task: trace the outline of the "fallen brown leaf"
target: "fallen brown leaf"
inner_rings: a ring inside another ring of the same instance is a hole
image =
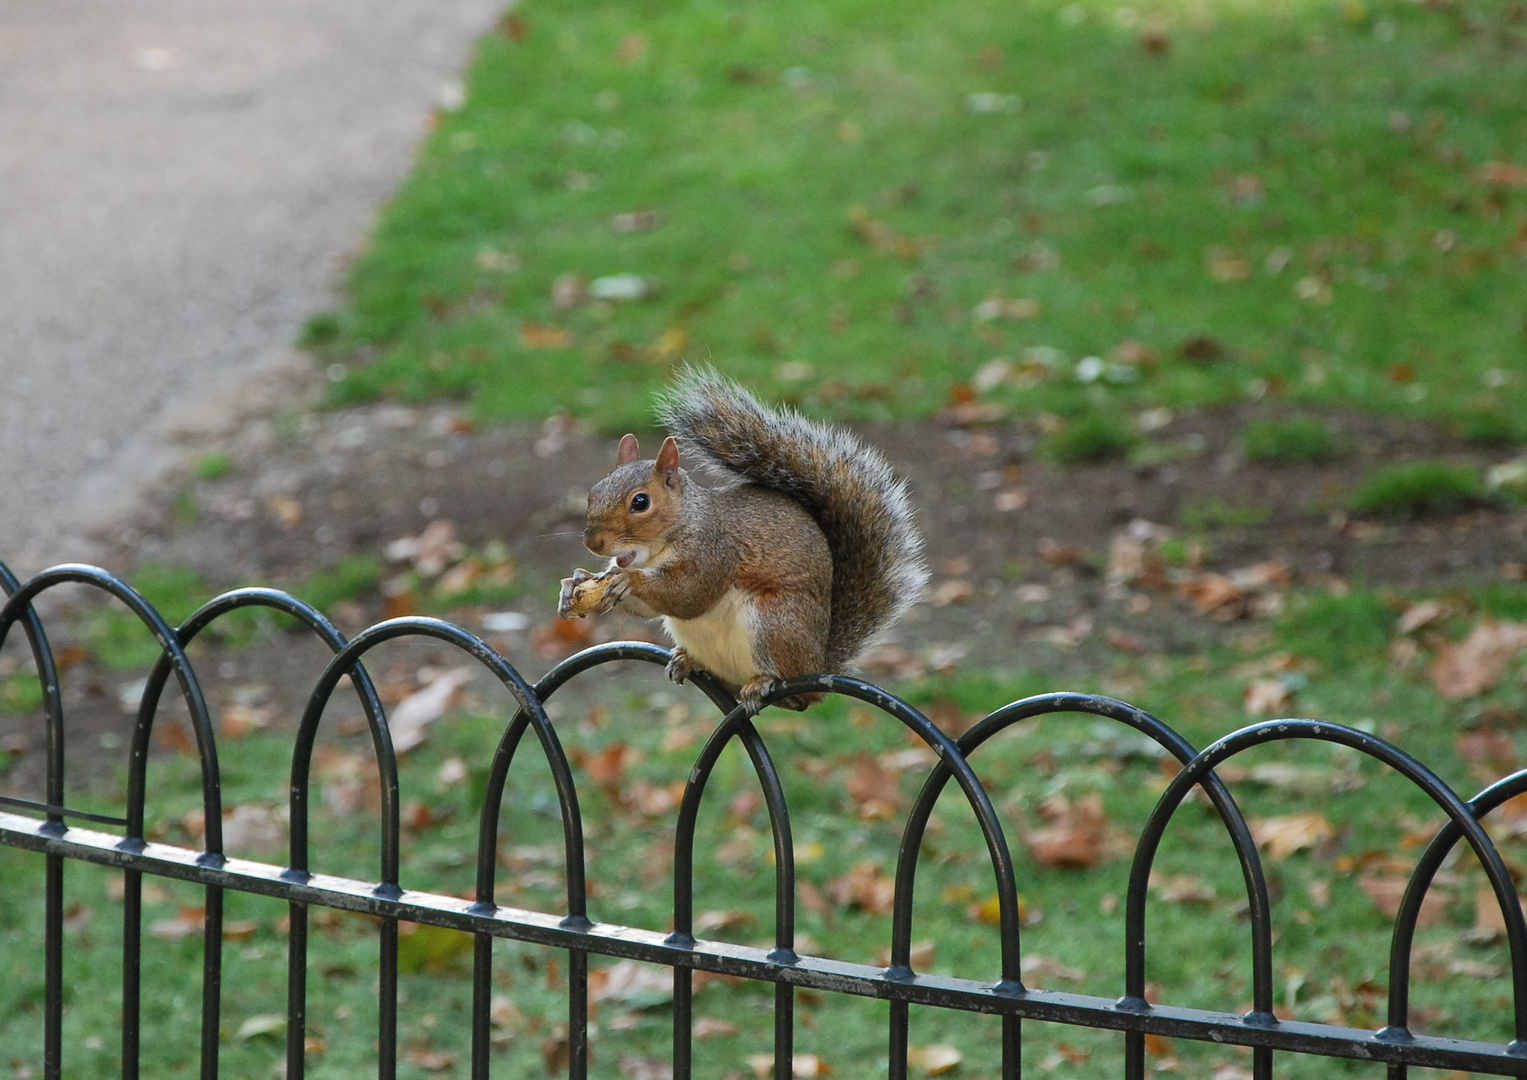
[[[1291,703],[1291,693],[1286,683],[1280,679],[1259,679],[1248,685],[1245,691],[1243,700],[1246,713],[1250,716],[1270,717],[1285,710]]]
[[[857,235],[877,252],[888,254],[907,260],[916,259],[922,251],[918,241],[901,233],[885,223],[872,217],[861,207],[854,207],[849,214],[850,226]]]
[[[696,1040],[723,1037],[732,1037],[739,1034],[739,1027],[733,1022],[718,1018],[702,1016],[695,1019],[693,1035]]]
[[[589,973],[589,998],[591,1002],[620,1001],[639,1007],[658,1005],[671,1000],[673,992],[673,971],[668,968],[626,960],[608,967],[592,969]]]
[[[1239,617],[1246,612],[1246,589],[1238,584],[1229,576],[1208,572],[1195,575],[1179,584],[1178,593],[1193,602],[1195,614],[1208,615],[1223,622]]]
[[[929,596],[929,602],[936,607],[943,607],[966,602],[972,598],[975,590],[968,580],[961,578],[950,578],[941,582],[934,588]]]
[[[1248,259],[1235,250],[1219,246],[1208,248],[1204,255],[1205,269],[1214,280],[1224,282],[1243,281],[1251,278],[1252,268]]]
[[[941,1075],[954,1069],[963,1061],[963,1056],[959,1050],[951,1045],[939,1044],[925,1047],[908,1046],[907,1061],[910,1066],[926,1070],[929,1075]]]
[[[610,221],[610,226],[614,232],[628,234],[650,231],[660,226],[663,222],[663,215],[658,211],[651,208],[615,214]]]
[[[861,659],[862,665],[873,674],[892,677],[899,680],[914,681],[922,678],[927,672],[927,667],[923,662],[905,649],[895,645],[882,645],[871,649]]]
[[[655,785],[642,781],[635,782],[620,793],[619,800],[622,804],[631,807],[644,816],[654,818],[666,817],[679,807],[686,786],[684,781],[678,780],[666,785]]]
[[[751,925],[757,921],[751,913],[738,909],[728,909],[701,912],[694,920],[694,928],[697,933],[708,934],[721,930],[735,929]]]
[[[914,942],[910,947],[908,962],[912,968],[919,970],[925,970],[933,963],[936,953],[936,943],[930,941]],[[878,950],[875,960],[876,967],[889,967],[891,963],[891,954],[889,948]]]
[[[638,31],[624,36],[617,47],[615,56],[623,63],[630,64],[638,62],[645,57],[648,49],[648,39],[646,34]]]
[[[1449,700],[1458,700],[1478,695],[1500,683],[1511,661],[1527,647],[1527,623],[1499,621],[1486,617],[1481,619],[1460,643],[1443,645],[1427,672],[1439,696]]]
[[[984,323],[1002,319],[1017,321],[1033,318],[1040,313],[1040,302],[1030,298],[1007,298],[991,296],[977,304],[973,311],[975,321]]]
[[[1075,982],[1080,982],[1086,978],[1086,972],[1080,969],[1068,966],[1051,957],[1039,954],[1025,953],[1020,964],[1022,975],[1027,979],[1052,978]]]
[[[1498,186],[1515,187],[1527,186],[1527,166],[1513,162],[1489,161],[1480,168],[1479,177],[1482,182]]]
[[[265,728],[275,718],[275,709],[270,707],[254,707],[235,703],[224,709],[220,717],[220,735],[231,741],[239,741],[251,732]]]
[[[283,495],[272,495],[266,501],[266,507],[278,521],[284,529],[292,529],[302,521],[303,509],[301,504],[289,496]]]
[[[1164,874],[1153,870],[1149,879],[1149,886],[1161,900],[1171,903],[1209,903],[1216,899],[1217,895],[1213,887],[1201,879],[1190,874]]]
[[[1166,563],[1159,550],[1159,541],[1169,536],[1169,530],[1138,518],[1126,528],[1114,534],[1110,541],[1109,561],[1105,573],[1106,580],[1113,585],[1137,584],[1143,587],[1158,588],[1167,586]]]
[[[642,755],[639,750],[623,742],[614,742],[597,751],[590,752],[579,747],[570,748],[569,756],[574,763],[585,770],[591,780],[600,787],[612,800],[619,800],[621,782],[626,769],[642,760]]]
[[[453,1069],[459,1057],[453,1052],[433,1049],[427,1045],[415,1045],[408,1048],[404,1053],[405,1060],[428,1072],[442,1072]]]
[[[530,643],[539,659],[551,663],[564,659],[588,645],[593,640],[594,622],[590,619],[565,619],[558,617],[534,627],[530,635]]]
[[[1249,818],[1247,823],[1258,846],[1266,850],[1272,861],[1280,861],[1297,851],[1313,848],[1331,839],[1336,832],[1328,819],[1320,812],[1307,812],[1293,815]]]
[[[1406,878],[1364,875],[1358,879],[1358,885],[1380,911],[1391,919],[1396,916],[1408,882]],[[1446,896],[1434,887],[1428,893],[1422,904],[1416,924],[1418,928],[1439,924],[1446,921]]]
[[[570,1066],[570,1044],[566,1030],[560,1024],[557,1029],[547,1038],[542,1043],[540,1050],[544,1066],[548,1074],[557,1075],[567,1072]]]
[[[410,564],[424,577],[433,578],[462,559],[466,552],[466,547],[456,539],[456,526],[450,519],[438,518],[431,521],[418,536],[403,536],[389,543],[383,552],[389,562]]]
[[[153,742],[159,749],[178,754],[189,755],[196,752],[196,744],[187,725],[179,720],[174,718],[166,720],[162,719],[153,727]]]
[[[388,718],[394,751],[402,755],[422,744],[425,738],[425,728],[444,714],[459,690],[473,679],[473,669],[466,666],[440,671],[420,690],[406,698],[394,708]]]
[[[153,936],[169,940],[177,940],[191,934],[201,932],[205,924],[205,907],[182,907],[173,918],[157,920],[150,924],[149,931]]]
[[[1469,941],[1482,942],[1503,938],[1506,932],[1505,919],[1498,900],[1491,885],[1487,881],[1478,883],[1475,893],[1475,920],[1474,925],[1467,935]],[[1527,913],[1527,905],[1523,905],[1524,913]],[[1428,902],[1432,899],[1429,893]]]
[[[1145,641],[1137,635],[1124,630],[1112,629],[1106,633],[1105,638],[1110,646],[1122,652],[1132,655],[1140,655],[1146,652],[1148,647]]]
[[[1408,606],[1397,621],[1394,631],[1400,635],[1410,634],[1436,621],[1446,613],[1447,609],[1443,603],[1437,600],[1424,600]]]
[[[1144,1035],[1145,1050],[1148,1057],[1167,1059],[1176,1057],[1173,1045],[1168,1038],[1147,1031]]]
[[[1518,759],[1512,738],[1508,733],[1493,729],[1485,729],[1462,734],[1455,740],[1454,747],[1461,758],[1472,766],[1471,772],[1482,782],[1489,782],[1516,770],[1518,766]]]
[[[627,1080],[672,1080],[673,1074],[672,1064],[655,1058],[648,1058],[631,1055],[621,1055],[617,1063],[621,1076]]]
[[[504,1028],[515,1028],[521,1025],[524,1020],[523,1014],[517,1005],[509,998],[503,995],[494,995],[490,1001],[489,1017],[492,1024],[497,1027]]]
[[[1042,561],[1051,566],[1064,566],[1076,564],[1083,560],[1085,554],[1076,546],[1058,542],[1050,538],[1043,537],[1038,540],[1036,547],[1037,552]]]
[[[828,894],[838,906],[850,908],[858,908],[873,914],[882,914],[890,911],[894,903],[895,885],[894,879],[882,873],[874,862],[863,862],[829,883]]]
[[[526,321],[521,323],[519,331],[519,341],[523,347],[531,349],[549,349],[566,348],[571,346],[573,340],[571,332],[563,327]]]
[[[1032,857],[1041,865],[1077,869],[1098,866],[1107,828],[1107,818],[1103,811],[1101,797],[1093,792],[1073,804],[1061,793],[1044,800],[1039,807],[1040,814],[1050,822],[1046,827],[1029,831],[1023,839]]]
[[[853,769],[844,782],[845,788],[856,806],[860,820],[892,819],[905,800],[895,776],[885,770],[872,755],[862,752],[855,761]]]

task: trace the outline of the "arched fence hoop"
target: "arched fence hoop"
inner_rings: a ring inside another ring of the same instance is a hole
[[[533,685],[483,639],[441,620],[413,617],[382,622],[348,640],[313,608],[275,589],[243,589],[223,594],[173,628],[134,590],[99,567],[53,567],[23,582],[0,563],[0,646],[14,625],[22,625],[41,688],[49,750],[43,799],[0,799],[0,843],[41,853],[46,862],[42,1072],[51,1079],[68,1075],[62,1035],[64,864],[76,859],[125,870],[122,1075],[138,1076],[138,973],[144,874],[199,883],[207,894],[200,1056],[203,1080],[219,1073],[222,897],[227,889],[282,899],[291,911],[287,998],[287,1077],[305,1074],[307,917],[313,906],[365,913],[379,921],[377,1076],[391,1080],[396,1070],[398,920],[403,919],[474,934],[471,1075],[490,1076],[493,940],[514,940],[567,951],[570,1076],[588,1077],[589,958],[631,959],[668,966],[674,973],[673,1076],[691,1078],[692,973],[706,971],[774,984],[774,1075],[789,1075],[794,1051],[794,993],[804,988],[886,1001],[890,1077],[905,1080],[912,1006],[994,1014],[1002,1021],[1002,1076],[1017,1080],[1026,1019],[1116,1031],[1123,1035],[1125,1077],[1143,1077],[1146,1034],[1251,1047],[1257,1080],[1270,1077],[1276,1052],[1383,1062],[1395,1078],[1415,1066],[1527,1077],[1527,928],[1505,865],[1481,822],[1492,810],[1527,789],[1527,771],[1504,778],[1467,802],[1405,752],[1358,730],[1306,719],[1252,724],[1199,752],[1164,722],[1122,701],[1085,694],[1048,694],[1004,705],[954,740],[910,704],[870,683],[838,675],[795,678],[773,688],[767,702],[816,692],[849,697],[906,730],[936,759],[905,820],[895,871],[888,967],[804,955],[797,950],[795,866],[787,783],[754,719],[720,686],[702,675],[692,681],[718,712],[716,725],[690,765],[674,822],[673,926],[661,929],[604,923],[590,917],[576,774],[545,704],[560,689],[595,670],[626,661],[653,670],[669,660],[668,650],[635,641],[596,646],[561,662]],[[1272,916],[1266,881],[1249,828],[1214,767],[1252,746],[1294,739],[1334,742],[1380,760],[1421,788],[1441,810],[1444,823],[1414,869],[1393,930],[1388,1024],[1375,1031],[1277,1019],[1272,1015]],[[1125,980],[1111,998],[1040,990],[1023,986],[1017,894],[1020,877],[1001,817],[971,764],[976,753],[1021,720],[1059,713],[1100,718],[1140,731],[1181,764],[1140,833],[1125,903]],[[408,888],[399,845],[400,778],[386,713],[363,663],[368,652],[386,642],[426,639],[464,652],[505,689],[514,705],[495,750],[480,807],[475,892],[466,900]],[[286,866],[245,859],[224,852],[217,748],[206,701],[185,648],[215,620],[249,606],[273,609],[292,617],[331,654],[298,720],[290,776],[291,840]],[[1253,979],[1251,1011],[1244,1015],[1145,1002],[1146,891],[1152,860],[1177,806],[1198,786],[1225,826],[1245,880]],[[98,589],[127,607],[159,644],[129,745],[127,804],[121,817],[69,807],[64,763],[65,708],[53,651],[33,603],[42,592],[70,583]],[[1413,1033],[1408,1026],[1408,969],[1416,919],[1434,875],[1461,838],[1468,841],[1500,903],[1511,960],[1515,1040],[1497,1044]],[[775,927],[771,946],[745,946],[695,936],[695,834],[710,777],[733,740],[750,761],[769,819],[774,862]],[[910,959],[918,860],[932,811],[952,780],[983,839],[999,907],[996,979],[957,978],[916,972]],[[381,784],[381,854],[376,881],[322,874],[311,862],[308,815],[312,753],[325,707],[347,679],[365,713]],[[503,800],[512,793],[512,767],[525,734],[533,731],[551,774],[563,835],[566,910],[548,913],[501,905],[496,894]],[[155,715],[172,674],[189,711],[201,762],[206,832],[201,851],[146,840],[147,757]]]

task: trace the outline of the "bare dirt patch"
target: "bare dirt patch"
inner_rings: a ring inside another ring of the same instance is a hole
[[[1111,538],[1144,521],[1196,545],[1195,567],[1224,573],[1269,560],[1288,568],[1287,584],[1328,584],[1334,579],[1405,590],[1436,590],[1515,574],[1527,549],[1527,513],[1504,507],[1417,521],[1351,518],[1342,508],[1359,479],[1380,464],[1440,457],[1483,467],[1511,457],[1512,451],[1475,448],[1433,428],[1378,416],[1326,413],[1344,452],[1324,464],[1271,465],[1246,462],[1236,439],[1245,422],[1267,411],[1246,407],[1181,413],[1151,436],[1175,461],[1135,467],[1122,462],[1060,467],[1036,452],[1040,431],[1025,423],[973,429],[927,423],[881,424],[862,430],[910,480],[936,574],[933,604],[902,629],[908,642],[955,637],[981,652],[1031,636],[1035,625],[1091,613],[1105,620],[1114,606],[1139,610],[1141,590],[1108,583]],[[118,566],[149,559],[190,565],[215,584],[297,581],[350,553],[379,553],[397,537],[418,534],[432,519],[450,519],[468,546],[501,539],[511,548],[526,590],[520,607],[537,619],[551,616],[557,579],[594,560],[579,543],[584,493],[612,464],[615,438],[564,424],[477,429],[448,410],[381,407],[305,416],[293,432],[256,424],[229,450],[236,465],[228,477],[189,488],[199,510],[194,523],[177,525],[172,495],[120,540]],[[1153,598],[1146,627],[1191,641],[1197,631],[1190,597]]]

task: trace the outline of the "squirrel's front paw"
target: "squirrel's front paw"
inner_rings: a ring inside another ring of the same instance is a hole
[[[738,699],[746,708],[748,715],[756,715],[763,706],[762,698],[775,686],[775,680],[766,676],[760,675],[752,678],[742,685],[737,695]]]
[[[666,666],[666,674],[672,681],[678,684],[684,683],[697,668],[691,656],[681,647],[675,647]]]
[[[557,613],[564,619],[578,618],[591,614],[602,614],[610,610],[629,591],[630,583],[624,572],[612,569],[596,575],[580,568],[575,570],[573,576],[562,579]]]

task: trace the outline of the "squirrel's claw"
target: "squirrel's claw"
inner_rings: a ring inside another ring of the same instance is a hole
[[[609,584],[605,587],[604,598],[605,606],[602,611],[611,610],[630,594],[632,585],[629,573],[623,570],[610,575]]]
[[[766,676],[760,675],[752,678],[742,685],[737,694],[739,702],[746,707],[748,715],[756,715],[763,706],[762,698],[774,688],[776,680]]]
[[[613,608],[630,591],[630,582],[626,573],[607,570],[597,575],[578,567],[571,577],[562,579],[557,611],[563,619],[580,618],[590,614],[604,614]]]
[[[665,668],[667,676],[678,685],[684,683],[696,669],[693,659],[682,647],[675,647]]]

